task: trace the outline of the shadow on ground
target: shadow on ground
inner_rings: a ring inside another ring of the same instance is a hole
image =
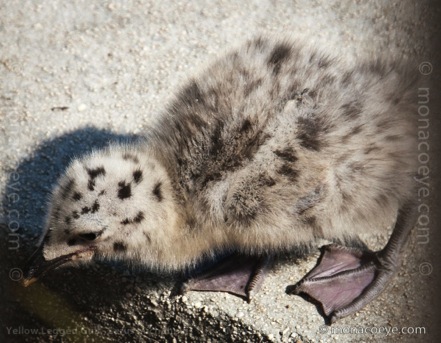
[[[83,328],[84,334],[73,335],[69,341],[79,341],[94,338],[97,343],[103,339],[99,331],[92,333],[102,323],[112,322],[112,329],[123,329],[126,323],[132,320],[124,309],[133,299],[137,289],[141,288],[145,293],[164,287],[170,288],[168,276],[151,275],[148,271],[140,273],[134,273],[132,268],[122,264],[101,262],[89,267],[60,269],[46,277],[43,281],[28,288],[23,288],[19,282],[24,264],[34,249],[44,225],[48,197],[58,178],[67,167],[72,158],[84,155],[95,149],[103,148],[111,142],[132,143],[142,138],[135,136],[120,135],[104,130],[87,127],[44,142],[38,146],[30,156],[21,162],[15,170],[11,171],[2,201],[4,220],[0,228],[0,271],[1,275],[0,288],[0,320],[2,328],[0,335],[0,342],[14,342],[65,341],[67,337],[62,338],[62,330]],[[137,319],[146,322],[154,322],[156,314],[147,309],[143,313],[139,313]],[[123,335],[130,339],[130,330]],[[56,329],[51,334],[48,329]],[[109,334],[104,336],[111,337],[116,335]]]

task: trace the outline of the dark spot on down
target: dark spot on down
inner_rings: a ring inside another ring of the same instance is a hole
[[[309,216],[305,218],[304,217],[303,222],[312,228],[313,234],[315,238],[322,238],[323,236],[323,231],[321,227],[317,222],[317,218],[314,216]]]
[[[113,244],[113,248],[114,252],[125,252],[127,250],[127,246],[122,242],[116,242]]]
[[[162,190],[161,189],[162,183],[160,182],[158,182],[155,186],[153,190],[153,193],[159,202],[163,200]]]
[[[203,96],[201,91],[196,81],[192,80],[189,85],[184,88],[181,92],[179,98],[180,101],[189,106],[196,104],[194,103],[199,103],[203,104],[204,102]]]
[[[351,119],[351,120],[356,118],[360,115],[361,111],[361,105],[357,102],[349,102],[351,103],[344,104],[341,108],[341,109],[343,112],[343,116],[346,118]]]
[[[68,216],[66,216],[65,218],[65,222],[68,226],[71,222],[71,218]]]
[[[260,175],[258,182],[259,185],[262,186],[272,187],[273,186],[277,183],[276,182],[271,176],[267,175]]]
[[[276,155],[285,161],[293,163],[294,162],[298,159],[294,151],[291,147],[287,147],[282,150],[275,150],[274,153]]]
[[[138,223],[140,223],[143,219],[144,221],[144,213],[141,211],[140,211],[133,220],[133,222]]]
[[[83,207],[81,211],[81,214],[85,214],[90,212],[92,210],[88,207]]]
[[[135,223],[139,223],[143,221],[145,217],[144,218],[144,213],[141,211],[139,211],[136,216],[132,219],[126,218],[120,222],[122,223],[120,224],[126,225]]]
[[[322,76],[319,81],[322,86],[327,85],[332,85],[335,81],[335,77],[331,75],[327,74],[327,75]]]
[[[223,147],[224,146],[222,138],[222,130],[223,132],[224,123],[223,123],[219,121],[216,125],[212,133],[211,138],[211,144],[209,152],[209,154],[214,156],[219,154]]]
[[[72,216],[74,219],[78,219],[80,216],[78,212],[79,211],[73,211],[72,214]]]
[[[151,238],[149,234],[150,233],[148,233],[144,231],[143,233],[146,238],[149,244],[150,242],[151,244]]]
[[[87,172],[89,176],[92,180],[101,175],[103,175],[103,177],[106,173],[104,168],[105,167],[101,167],[103,166],[92,169],[86,168]]]
[[[287,177],[288,178],[292,181],[295,181],[297,178],[299,174],[298,170],[293,169],[290,165],[286,164],[284,164],[276,171],[280,174]]]
[[[364,150],[365,155],[366,154],[370,154],[373,151],[377,151],[381,150],[381,149],[373,144],[372,143],[369,147]]]
[[[297,137],[300,141],[300,144],[304,147],[310,150],[319,151],[321,147],[321,143],[319,135],[320,135],[322,128],[318,120],[313,118],[298,117],[297,121],[298,129]]]
[[[280,70],[282,63],[290,57],[291,53],[291,49],[288,45],[282,44],[277,44],[271,53],[268,60],[268,65],[273,67],[273,72],[274,74],[278,74]]]
[[[250,130],[252,126],[250,120],[246,119],[245,119],[239,131],[241,133],[245,132]]]
[[[384,194],[380,194],[375,198],[376,200],[376,201],[379,205],[383,207],[387,206],[389,201],[388,197]]]
[[[122,156],[124,160],[130,160],[134,162],[135,163],[139,163],[139,159],[134,155],[129,153],[124,153],[123,156]]]
[[[247,97],[255,90],[259,87],[260,87],[263,81],[261,80],[263,79],[259,79],[255,80],[247,82],[244,88],[244,96]]]
[[[288,99],[291,100],[295,100],[298,106],[304,103],[304,102],[307,97],[310,98],[315,98],[317,94],[316,95],[316,91],[305,88],[302,91],[298,90],[299,86],[297,82],[295,83],[289,87],[288,94]]]
[[[351,82],[354,75],[354,71],[350,71],[345,73],[344,73],[342,77],[341,82],[342,85],[346,86]]]
[[[398,135],[389,135],[384,138],[388,141],[395,141],[400,140],[401,137]]]
[[[351,133],[352,135],[356,135],[360,133],[361,131],[362,133],[363,125],[361,124],[357,126],[353,128],[353,129]]]
[[[311,216],[309,217],[305,217],[303,221],[307,224],[312,226],[316,225],[316,218],[315,216]]]
[[[351,131],[346,134],[342,137],[342,142],[345,143],[350,139],[354,137],[362,131],[362,125],[358,125],[358,126],[352,128]]]
[[[351,194],[350,194],[346,192],[342,191],[342,194],[341,192],[343,202],[350,202],[352,201],[352,197]]]
[[[320,59],[319,57],[318,63],[318,67],[321,68],[325,68],[329,66],[331,62],[332,61],[328,58],[324,56],[323,55]]]
[[[313,51],[309,57],[309,63],[313,63],[313,62],[317,57],[317,52],[315,51]]]
[[[126,184],[125,181],[122,181],[118,183],[119,188],[118,193],[118,198],[122,200],[131,197],[131,187],[130,183]]]
[[[248,46],[250,47],[252,46],[256,47],[259,51],[263,51],[266,46],[267,46],[267,41],[262,38],[263,37],[258,37],[258,38],[252,41],[248,42]]]
[[[253,130],[252,123],[248,123],[247,119],[238,131],[234,136],[232,140],[225,139],[219,134],[219,140],[216,140],[216,144],[210,152],[211,155],[216,157],[212,159],[205,174],[205,180],[201,183],[203,187],[208,181],[220,179],[226,173],[234,171],[245,163],[245,161],[250,161],[264,143],[270,138],[269,134],[261,130]]]
[[[257,217],[259,213],[262,213],[265,207],[265,204],[262,199],[258,195],[249,201],[250,197],[243,195],[240,191],[232,195],[231,203],[229,207],[227,212],[224,217],[225,222],[236,223],[243,227],[249,226]]]
[[[88,189],[91,191],[93,191],[95,186],[95,180],[91,179],[89,179],[88,184]]]
[[[249,118],[244,118],[235,122],[235,127],[227,131],[225,121],[215,119],[206,130],[206,144],[199,148],[194,149],[192,146],[189,150],[194,150],[196,154],[202,154],[211,158],[202,158],[199,163],[188,163],[182,154],[176,154],[176,161],[182,173],[187,180],[192,180],[192,186],[187,182],[181,182],[182,188],[189,189],[188,187],[203,188],[209,183],[220,179],[227,173],[234,171],[241,166],[244,162],[252,159],[254,154],[258,151],[262,144],[270,137],[269,134],[258,128],[254,129],[254,122]]]
[[[100,206],[97,200],[96,199],[92,206],[91,213],[94,213],[98,211],[100,207]]]
[[[82,196],[82,194],[78,192],[75,192],[72,197],[72,198],[74,201],[78,201],[81,200]]]
[[[381,60],[377,58],[373,61],[370,61],[362,66],[362,70],[380,75],[384,75],[385,74],[387,69],[387,65],[383,63],[382,62]]]
[[[142,171],[139,169],[137,169],[137,170],[133,172],[133,177],[136,184],[139,184],[142,180],[143,176],[142,175]]]
[[[294,207],[294,212],[298,215],[302,215],[308,210],[313,207],[320,202],[323,197],[326,190],[324,185],[319,185],[312,191],[308,194],[298,199],[298,200]]]
[[[61,195],[62,199],[66,199],[72,190],[74,186],[75,183],[73,179],[69,179],[67,183],[63,186],[62,185],[61,191]]]

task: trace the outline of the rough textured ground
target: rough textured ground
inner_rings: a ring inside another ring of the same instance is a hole
[[[29,289],[22,289],[16,281],[25,259],[32,250],[42,227],[47,197],[56,180],[70,159],[115,140],[131,140],[146,130],[170,98],[175,89],[203,65],[230,47],[260,32],[301,36],[352,59],[381,53],[412,56],[435,67],[432,74],[439,72],[430,48],[438,29],[433,18],[440,10],[428,1],[283,0],[279,1],[193,1],[189,2],[53,0],[38,1],[0,0],[0,191],[3,205],[0,214],[0,312],[0,342],[101,342],[114,341],[203,342],[229,341],[270,342],[434,341],[435,317],[430,309],[435,292],[434,280],[438,271],[435,262],[434,221],[429,224],[429,237],[424,230],[414,230],[402,269],[383,295],[360,312],[330,327],[326,326],[313,305],[300,298],[285,294],[286,286],[297,282],[315,263],[318,254],[298,259],[287,255],[275,265],[262,290],[250,305],[228,294],[192,293],[182,296],[174,295],[181,275],[163,275],[118,264],[100,262],[89,268],[60,270]],[[387,239],[387,234],[377,237],[364,237],[370,247],[379,249]],[[431,180],[438,181],[433,156],[440,151],[433,142],[431,146]],[[431,200],[424,199],[435,213],[436,196],[431,182]],[[381,332],[394,327],[407,332],[387,335]],[[426,334],[410,334],[417,327],[424,327]],[[421,73],[430,72],[430,65],[424,64]]]

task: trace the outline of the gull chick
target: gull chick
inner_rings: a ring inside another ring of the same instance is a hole
[[[321,304],[324,314],[331,322],[357,311],[380,294],[398,268],[407,237],[415,222],[416,127],[415,122],[416,85],[417,77],[411,63],[378,59],[352,64],[308,45],[294,40],[258,37],[225,55],[188,82],[177,94],[142,141],[131,145],[114,145],[73,161],[59,181],[52,194],[45,232],[40,247],[30,263],[24,283],[28,285],[53,268],[98,258],[122,259],[165,270],[180,270],[221,252],[236,252],[230,259],[208,272],[189,280],[185,286],[187,290],[227,291],[249,298],[261,282],[270,255],[283,251],[295,251],[323,239],[341,243],[326,246],[316,267],[292,289],[292,293],[306,293]],[[379,252],[344,245],[362,233],[381,232],[394,222],[394,230],[387,245]]]

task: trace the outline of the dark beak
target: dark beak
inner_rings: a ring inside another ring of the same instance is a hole
[[[22,284],[25,288],[32,284],[40,278],[49,271],[58,267],[70,261],[76,260],[86,253],[90,254],[94,252],[96,248],[95,246],[89,246],[88,248],[84,249],[68,254],[64,255],[48,261],[44,259],[43,252],[43,248],[44,244],[42,244],[33,254],[28,261],[26,269],[24,271],[24,277],[22,280]]]

